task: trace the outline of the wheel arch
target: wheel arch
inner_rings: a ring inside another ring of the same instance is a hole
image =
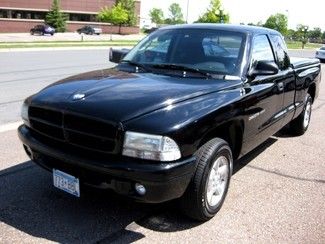
[[[244,122],[241,120],[233,120],[228,122],[227,122],[220,125],[210,130],[204,135],[200,141],[199,146],[199,148],[207,142],[214,138],[220,138],[226,141],[229,145],[232,151],[233,157],[234,160],[238,158],[240,154],[242,148],[243,136],[244,126]]]

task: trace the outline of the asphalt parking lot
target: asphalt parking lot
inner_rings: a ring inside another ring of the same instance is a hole
[[[15,128],[7,125],[19,121],[19,109],[22,99],[59,78],[83,71],[111,66],[106,60],[106,53],[102,51],[84,51],[56,53],[47,57],[46,52],[34,53],[0,53],[1,68],[0,73],[0,149],[0,243],[40,243],[50,242],[73,243],[102,243],[139,241],[145,243],[161,243],[246,242],[273,243],[277,242],[304,243],[325,243],[325,128],[324,124],[325,110],[325,83],[323,78],[318,99],[314,104],[310,127],[306,134],[300,137],[290,137],[284,133],[279,133],[271,138],[237,163],[227,198],[223,207],[216,217],[205,223],[194,222],[179,213],[175,202],[156,205],[140,204],[120,197],[110,192],[86,188],[82,188],[82,197],[78,199],[56,189],[52,185],[51,175],[32,163],[25,154],[18,139]],[[290,54],[294,56],[312,57],[315,51],[295,51]],[[78,65],[68,66],[72,59]],[[325,77],[325,64],[321,75]]]

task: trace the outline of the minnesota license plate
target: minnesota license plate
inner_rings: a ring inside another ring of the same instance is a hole
[[[54,186],[62,190],[75,196],[80,197],[80,192],[79,179],[73,176],[59,170],[53,169],[53,182]]]

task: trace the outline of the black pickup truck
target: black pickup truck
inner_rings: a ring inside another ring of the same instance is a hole
[[[23,124],[17,131],[27,154],[37,164],[52,172],[55,186],[78,197],[85,184],[113,190],[118,193],[144,202],[157,203],[179,198],[180,209],[193,218],[203,221],[213,217],[222,206],[228,189],[234,162],[286,125],[293,135],[302,135],[307,130],[310,120],[313,101],[317,98],[321,78],[320,65],[318,59],[290,59],[283,38],[278,32],[269,29],[245,26],[208,24],[180,25],[162,28],[147,36],[128,52],[111,51],[111,58],[120,63],[114,68],[89,72],[58,81],[25,100],[22,109]]]

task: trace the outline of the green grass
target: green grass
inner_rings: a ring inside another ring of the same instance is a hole
[[[300,42],[286,41],[288,49],[301,49],[302,47],[302,43]],[[321,47],[322,46],[323,46],[322,44],[312,43],[308,43],[305,45],[305,49],[317,49]]]
[[[128,40],[123,40],[119,41],[82,41],[84,42],[78,41],[62,41],[30,42],[0,42],[0,49],[15,48],[36,48],[57,47],[83,47],[110,46],[133,46],[138,43],[136,42],[138,41]]]
[[[92,40],[90,41],[46,41],[24,42],[0,42],[0,49],[17,48],[37,48],[60,47],[94,47],[99,46],[97,47],[108,46],[106,47],[113,46],[134,46],[139,42],[135,40],[121,40],[111,41],[107,40],[100,41]],[[301,42],[286,41],[287,45],[289,49],[301,49]],[[311,43],[307,43],[305,46],[306,49],[317,49],[324,45],[321,44]]]

